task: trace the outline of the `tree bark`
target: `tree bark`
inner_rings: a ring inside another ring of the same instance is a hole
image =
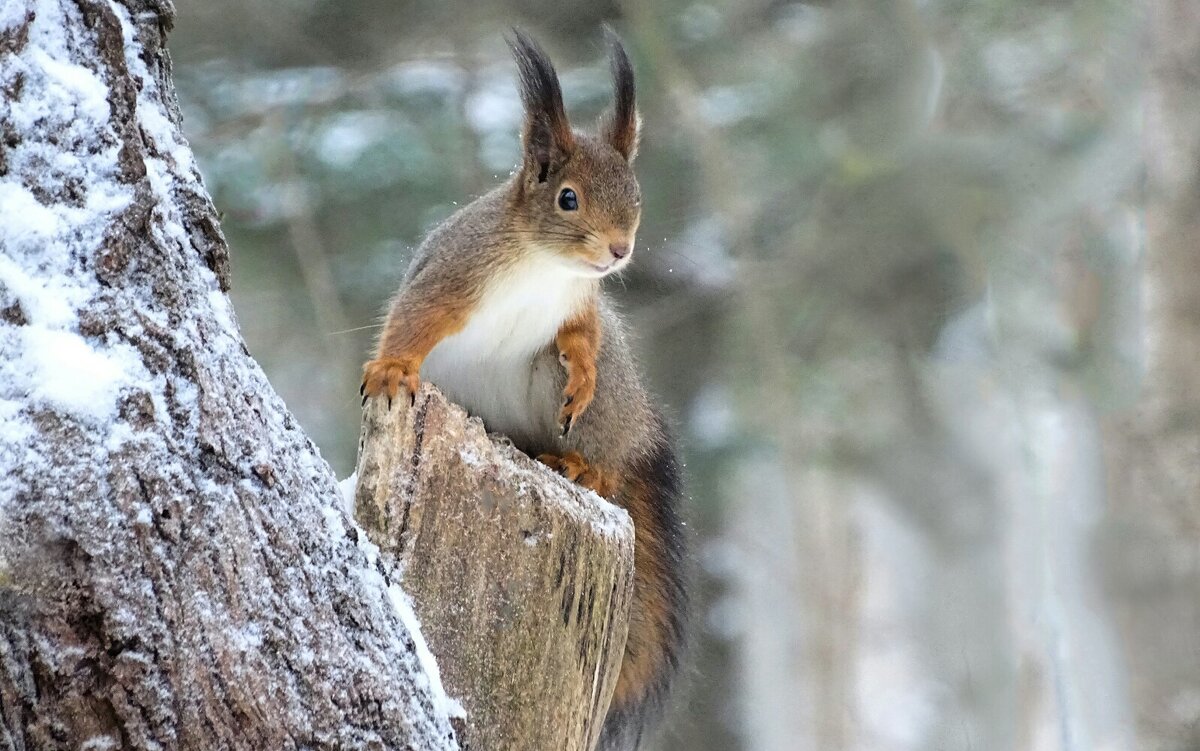
[[[564,480],[548,482],[545,470],[510,446],[490,443],[479,420],[468,423],[463,411],[426,386],[411,407],[390,410],[378,399],[367,408],[358,468],[356,515],[373,542],[399,560],[406,591],[411,595],[450,693],[462,697],[471,721],[463,734],[464,747],[483,749],[588,751],[597,742],[623,656],[633,581],[633,529],[627,513]]]
[[[0,749],[212,748],[231,749],[344,748],[459,749],[447,701],[397,583],[391,557],[370,543],[342,508],[335,477],[248,355],[228,300],[228,252],[214,209],[183,136],[164,42],[175,12],[167,0],[28,0],[0,6],[0,460]],[[578,502],[552,475],[514,464],[480,476],[500,507],[527,509],[534,521],[549,519],[503,478],[523,477],[532,497],[559,509]],[[520,539],[494,549],[497,592],[509,583],[503,555],[536,560]],[[628,553],[628,529],[616,524],[610,550],[595,553],[613,566]],[[604,661],[587,709],[570,717],[593,717],[612,676]],[[540,555],[568,544],[565,518],[542,527],[563,536],[531,546]],[[617,588],[595,602],[619,610],[629,570],[612,569]],[[426,582],[420,562],[460,553],[438,548],[408,561],[415,586]],[[436,494],[437,462],[429,461],[418,474],[419,486]],[[476,436],[449,413],[440,430]],[[449,447],[452,438],[426,428],[425,444]],[[616,648],[610,645],[585,649],[581,665]],[[519,682],[512,679],[487,697],[496,703]],[[452,499],[408,497],[437,509]],[[490,665],[515,677],[528,665]],[[536,591],[536,579],[509,591]]]

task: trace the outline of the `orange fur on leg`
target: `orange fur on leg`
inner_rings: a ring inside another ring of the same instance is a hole
[[[401,297],[394,303],[380,341],[376,358],[364,364],[364,372],[361,389],[364,399],[386,394],[390,403],[396,396],[402,383],[414,398],[420,383],[419,370],[424,359],[438,342],[462,329],[468,320],[472,305],[466,300],[454,300],[426,303],[418,299],[410,301]]]
[[[582,312],[564,322],[557,333],[556,342],[559,352],[560,361],[567,371],[568,379],[563,392],[564,400],[558,421],[565,435],[589,406],[594,397],[596,382],[596,358],[600,347],[601,325],[596,303],[592,301]]]

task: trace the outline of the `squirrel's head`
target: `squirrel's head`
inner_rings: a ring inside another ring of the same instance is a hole
[[[574,132],[565,114],[559,81],[554,67],[541,47],[524,33],[514,30],[514,39],[508,40],[518,66],[524,116],[522,139],[523,157],[516,185],[517,216],[522,234],[582,276],[601,277],[623,268],[631,259],[640,213],[640,190],[631,166],[638,146],[640,119],[636,107],[634,77],[631,63],[617,36],[607,29],[614,88],[614,104],[601,118],[596,135]]]

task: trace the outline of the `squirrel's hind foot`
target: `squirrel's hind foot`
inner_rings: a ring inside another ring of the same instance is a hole
[[[537,460],[571,481],[592,490],[602,497],[609,498],[614,494],[617,485],[614,478],[611,474],[589,464],[578,452],[572,451],[559,455],[546,453],[538,456]]]

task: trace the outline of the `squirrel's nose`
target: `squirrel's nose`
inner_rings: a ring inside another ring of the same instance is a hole
[[[611,243],[609,246],[610,251],[617,260],[625,258],[629,254],[630,248],[627,243]]]

